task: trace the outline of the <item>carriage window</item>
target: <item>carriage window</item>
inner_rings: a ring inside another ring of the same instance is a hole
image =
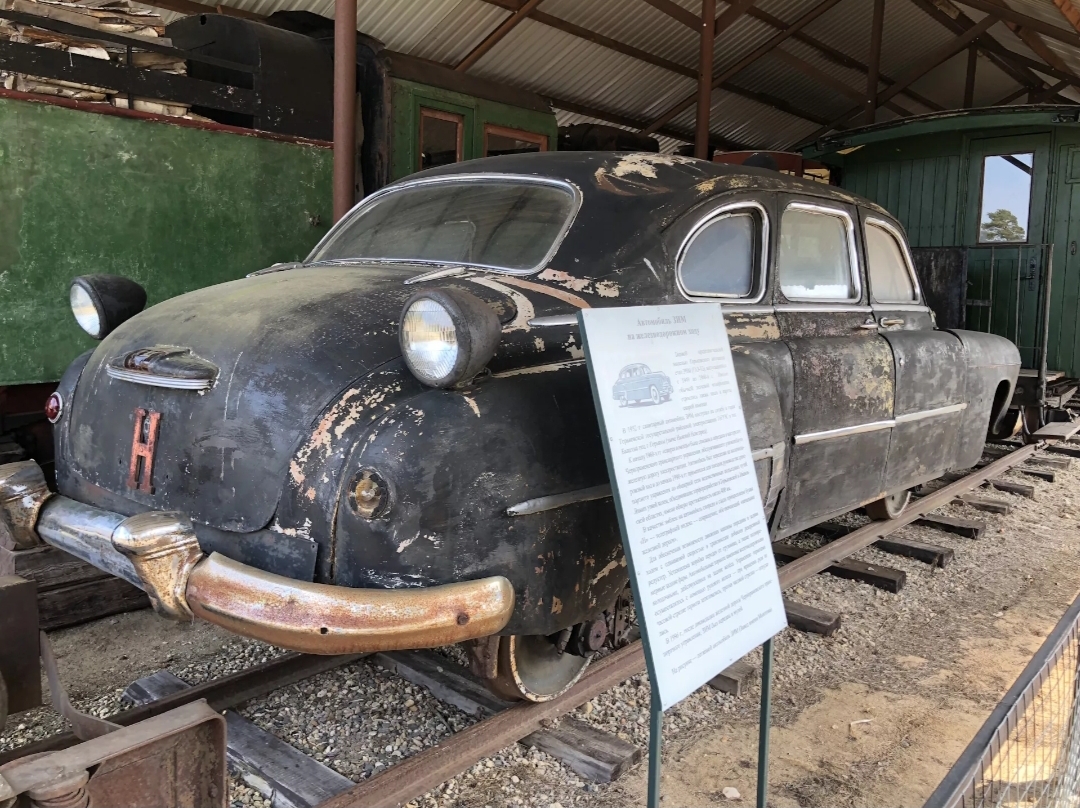
[[[992,156],[984,157],[980,213],[979,242],[1026,242],[1029,225],[1029,207],[1032,179],[1033,153]]]
[[[530,153],[548,150],[547,137],[543,135],[515,129],[486,124],[484,128],[484,156],[494,156],[511,154]]]
[[[850,220],[840,214],[818,211],[792,205],[783,213],[777,271],[781,290],[787,299],[799,301],[850,301],[859,297],[854,283],[848,237]]]
[[[747,211],[723,215],[709,223],[695,233],[685,251],[679,270],[681,282],[688,294],[719,297],[747,297],[753,290],[755,268],[758,264],[758,223],[754,214]]]
[[[905,256],[896,236],[884,227],[867,222],[865,231],[867,259],[871,293],[875,302],[890,303],[910,303],[917,302],[917,296]]]
[[[463,160],[462,150],[464,122],[463,116],[438,110],[420,107],[420,169],[424,169],[451,164]]]

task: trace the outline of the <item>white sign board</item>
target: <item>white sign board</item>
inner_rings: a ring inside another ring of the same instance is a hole
[[[652,679],[666,710],[786,626],[785,611],[758,487],[732,359],[720,304],[707,303],[581,310],[579,315],[602,435]]]

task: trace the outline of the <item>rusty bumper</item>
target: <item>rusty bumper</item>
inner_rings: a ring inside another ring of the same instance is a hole
[[[319,654],[346,654],[441,646],[498,633],[509,621],[515,603],[511,582],[501,576],[430,587],[389,590],[351,588],[300,581],[268,573],[215,553],[205,557],[189,520],[179,513],[155,511],[126,517],[50,493],[33,461],[0,466],[0,542],[23,548],[37,540],[58,547],[145,590],[158,613],[176,619],[202,618],[236,633],[296,651]]]

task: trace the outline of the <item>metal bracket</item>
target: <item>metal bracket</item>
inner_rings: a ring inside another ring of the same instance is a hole
[[[52,494],[48,488],[40,467],[35,461],[21,461],[0,466],[0,519],[4,524],[4,530],[0,530],[0,535],[13,543],[16,550],[31,549],[41,543],[35,529],[41,509]]]
[[[50,690],[50,698],[53,708],[69,722],[76,737],[84,741],[94,739],[120,729],[119,725],[76,710],[72,705],[59,679],[58,667],[47,636],[44,632],[40,632],[40,650],[43,667],[45,668]]]
[[[189,577],[193,568],[204,557],[190,521],[179,513],[151,511],[130,517],[117,526],[112,535],[112,544],[115,549],[130,559],[156,612],[164,617],[192,621],[194,617],[187,602],[186,591]]]

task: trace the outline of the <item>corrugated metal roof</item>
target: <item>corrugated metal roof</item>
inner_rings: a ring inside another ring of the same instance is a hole
[[[474,74],[635,120],[651,121],[693,93],[699,52],[697,31],[641,0],[544,0],[535,18],[526,19],[469,69]],[[850,92],[865,93],[873,4],[868,0],[842,0],[778,47],[810,66],[811,76],[792,60],[768,53],[729,77],[730,86],[712,94],[711,132],[749,147],[787,148],[843,115],[859,103]],[[358,0],[358,28],[392,49],[453,66],[508,17],[515,0]],[[886,0],[881,74],[899,80],[927,55],[953,40],[956,34],[920,7],[921,0]],[[716,40],[713,75],[724,73],[776,36],[778,29],[761,16],[788,24],[815,7],[820,0],[758,0],[751,12],[743,15]],[[967,59],[963,51],[910,84],[911,91],[928,103],[901,92],[893,101],[914,114],[962,105]],[[974,103],[991,104],[1021,87],[1016,78],[980,54]],[[333,17],[333,0],[225,0],[227,5],[262,14],[285,9],[301,9]],[[1005,0],[1010,8],[1068,32],[1075,32],[1051,0]],[[1042,61],[1010,27],[998,22],[987,32],[1001,47],[1037,63]],[[1045,45],[1080,77],[1080,49],[1044,36]],[[985,14],[956,0],[924,0],[952,17],[961,12],[977,23]],[[694,125],[694,105],[673,118],[669,126],[690,132]],[[676,65],[675,71],[628,55],[622,45]],[[600,120],[558,110],[559,123]],[[673,0],[692,15],[700,12],[700,0]],[[594,36],[620,43],[615,48],[590,40]],[[881,109],[878,120],[888,120],[898,113]],[[665,151],[674,148],[678,141],[663,138]],[[1080,99],[1080,93],[1070,88],[1064,94]],[[1052,85],[1058,78],[1037,74]],[[833,55],[811,44],[814,39]],[[1019,75],[1036,76],[1022,67]],[[850,88],[846,95],[836,82]]]

